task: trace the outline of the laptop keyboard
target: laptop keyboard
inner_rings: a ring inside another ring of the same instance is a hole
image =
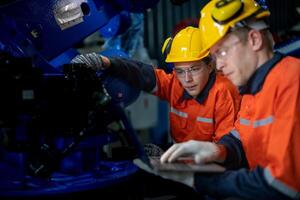
[[[193,165],[188,165],[190,164],[175,162],[177,163],[161,163],[159,157],[151,157],[150,161],[152,165],[155,169],[161,170],[165,170],[180,171],[188,171],[192,169],[193,169]]]

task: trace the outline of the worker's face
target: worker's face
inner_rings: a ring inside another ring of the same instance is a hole
[[[184,88],[192,97],[196,98],[203,89],[208,81],[209,75],[211,71],[210,67],[203,62],[201,61],[194,61],[192,62],[186,62],[174,63],[174,70],[176,75],[178,79],[181,83]]]
[[[257,65],[257,61],[256,56],[246,35],[244,41],[240,39],[237,35],[230,33],[215,44],[210,50],[211,55],[215,62],[217,70],[221,71],[226,77],[232,81],[234,85],[238,86],[242,86],[246,84],[251,76],[255,72]]]

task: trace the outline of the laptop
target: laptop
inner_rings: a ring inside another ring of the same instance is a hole
[[[193,159],[186,157],[179,158],[177,162],[167,163],[161,163],[160,161],[160,157],[149,157],[146,152],[144,148],[144,145],[141,143],[137,134],[131,125],[131,123],[125,118],[123,118],[123,121],[124,125],[127,129],[128,135],[133,145],[133,146],[136,150],[139,158],[152,169],[155,171],[190,171],[194,172],[211,173],[219,173],[223,172],[227,169],[226,168],[216,163],[196,164],[193,160]]]
[[[158,171],[176,171],[180,172],[189,171],[193,172],[210,173],[220,173],[225,171],[226,169],[222,166],[216,163],[212,163],[200,164],[195,163],[193,159],[189,157],[184,157],[180,158],[176,161],[171,163],[161,163],[159,158],[157,158],[149,157],[150,162],[150,166],[153,170]]]

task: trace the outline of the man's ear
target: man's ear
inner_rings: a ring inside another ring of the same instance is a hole
[[[263,45],[263,36],[261,32],[257,30],[253,29],[248,32],[248,41],[251,46],[253,50],[253,51],[257,51],[261,49]]]

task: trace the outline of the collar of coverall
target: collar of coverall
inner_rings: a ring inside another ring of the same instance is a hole
[[[208,82],[207,83],[203,89],[200,93],[195,100],[199,102],[201,104],[203,104],[206,99],[208,95],[210,90],[212,87],[214,83],[216,78],[216,74],[215,71],[212,71],[209,76]],[[186,90],[185,89],[182,96],[182,100],[190,99],[193,98],[191,95],[190,96]]]
[[[246,85],[244,86],[239,87],[240,94],[251,94],[253,95],[260,91],[264,83],[264,81],[269,72],[284,56],[284,55],[278,52],[275,52],[274,56],[255,71],[255,72],[250,78]]]

